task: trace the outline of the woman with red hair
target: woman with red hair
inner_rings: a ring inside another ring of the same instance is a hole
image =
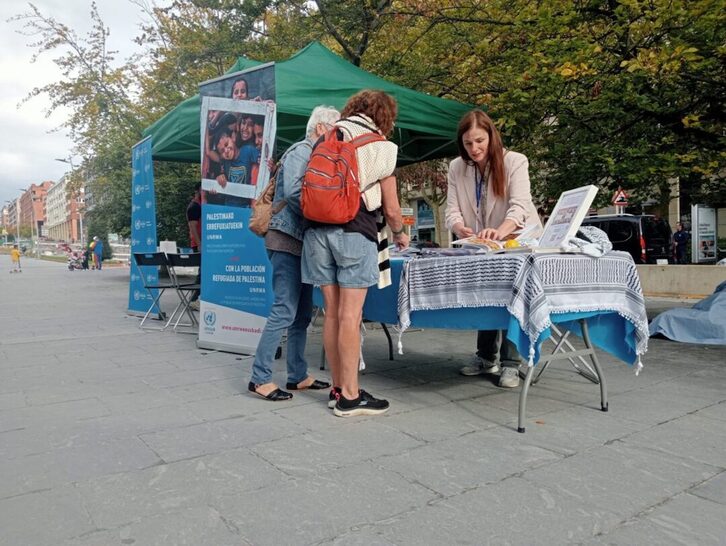
[[[379,255],[378,212],[382,213],[392,234],[393,240],[399,248],[406,248],[409,242],[402,220],[395,179],[392,175],[397,161],[397,145],[386,139],[392,134],[398,106],[392,96],[377,90],[362,90],[348,100],[334,128],[346,142],[372,132],[385,138],[357,147],[356,153],[361,194],[359,211],[353,220],[341,225],[311,222],[304,236],[302,264],[302,278],[305,283],[320,286],[325,305],[325,319],[323,329],[323,342],[333,381],[329,405],[339,417],[383,414],[389,409],[389,401],[376,398],[359,388],[358,373],[360,350],[360,325],[363,305],[368,288],[378,282],[381,274]]]
[[[448,174],[448,189],[446,213],[446,226],[460,239],[475,235],[480,238],[500,241],[518,229],[535,224],[541,229],[541,223],[531,197],[527,157],[521,154],[504,148],[498,130],[489,116],[477,108],[465,114],[459,123],[457,134],[459,156],[450,163]],[[521,359],[513,343],[506,339],[506,331],[478,331],[477,351],[470,364],[461,369],[462,375],[477,375],[497,372],[502,368],[498,386],[511,388],[519,385],[518,367]],[[536,229],[531,236],[539,235]]]

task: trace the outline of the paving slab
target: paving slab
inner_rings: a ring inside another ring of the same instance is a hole
[[[98,531],[84,534],[64,542],[62,546],[126,546],[130,545],[159,546],[198,546],[204,544],[219,546],[252,546],[238,535],[237,530],[222,518],[212,507],[196,507],[174,513],[144,517],[128,525],[109,531]]]
[[[497,428],[467,434],[433,443],[396,455],[381,457],[377,462],[381,467],[395,472],[416,483],[420,483],[443,496],[457,495],[467,490],[487,484],[492,484],[529,469],[545,466],[562,459],[562,455],[530,444],[524,436],[519,435],[513,436],[505,429]]]
[[[424,443],[387,425],[387,420],[370,420],[353,424],[347,427],[339,427],[335,434],[327,432],[310,432],[252,446],[251,451],[289,475],[300,477],[318,474],[345,466],[355,466],[364,461],[374,460],[378,457],[405,452]],[[320,407],[321,414],[328,411]],[[322,416],[332,420],[332,416]]]
[[[555,464],[529,471],[523,475],[524,479],[581,502],[600,507],[616,513],[624,520],[664,501],[722,472],[718,468],[688,459],[672,456],[649,449],[641,449],[618,442],[581,452]]]
[[[195,424],[183,427],[142,434],[138,437],[166,462],[170,462],[218,452],[239,447],[247,447],[262,442],[282,438],[304,432],[300,427],[283,418],[272,415],[252,416]]]
[[[515,476],[494,484],[475,488],[462,494],[431,503],[422,510],[403,514],[391,521],[384,522],[374,527],[385,539],[396,545],[430,544],[485,545],[518,545],[527,546],[577,543],[614,527],[618,521],[617,515],[605,509],[583,503],[549,488],[535,485]]]
[[[639,446],[702,462],[726,469],[726,427],[720,421],[701,416],[696,413],[671,420],[657,427],[635,433],[622,440],[626,445]],[[694,451],[693,446],[699,446]]]
[[[59,487],[8,498],[0,499],[0,544],[7,546],[29,545],[48,546],[56,545],[65,539],[75,537],[94,530],[95,526],[85,508],[78,493],[71,484]]]
[[[663,546],[722,546],[726,541],[726,523],[723,506],[683,493],[606,533],[584,542],[588,546],[615,546],[641,544],[657,544]]]
[[[245,449],[235,449],[218,454],[199,457],[191,460],[159,465],[136,472],[126,472],[78,482],[77,489],[95,523],[101,528],[117,528],[151,515],[174,513],[195,507],[205,507],[214,502],[217,497],[242,495],[284,483],[290,477],[273,465]]]
[[[198,349],[193,335],[138,330],[139,318],[126,315],[128,268],[75,274],[58,264],[27,259],[27,272],[1,280],[0,395],[0,544],[14,546],[135,544],[304,545],[378,544],[388,546],[431,544],[696,544],[717,544],[723,535],[726,439],[722,430],[726,415],[726,346],[701,346],[651,338],[642,374],[603,352],[598,352],[609,386],[610,412],[599,411],[600,388],[579,376],[568,362],[555,362],[529,394],[525,435],[516,432],[519,389],[499,389],[495,376],[463,377],[458,372],[474,351],[476,332],[413,328],[403,336],[404,353],[389,361],[386,338],[378,325],[369,325],[364,347],[366,366],[360,386],[392,402],[386,416],[339,419],[327,407],[328,392],[297,392],[289,403],[271,403],[247,393],[252,357]],[[312,375],[329,380],[329,370],[320,371],[320,320],[308,335],[307,357]],[[286,382],[284,358],[275,362],[274,381]],[[161,306],[176,305],[174,293]]]
[[[274,486],[252,493],[219,497],[213,506],[238,528],[242,537],[252,544],[259,546],[286,544],[315,544],[332,538],[353,528],[391,518],[423,507],[438,495],[418,484],[411,483],[395,473],[380,469],[372,463],[366,462]],[[280,504],[280,499],[285,499],[284,504]]]
[[[716,476],[704,482],[690,490],[691,493],[701,498],[709,500],[726,506],[726,470]]]

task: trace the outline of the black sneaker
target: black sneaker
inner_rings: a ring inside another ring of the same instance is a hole
[[[332,387],[330,391],[329,396],[328,406],[331,410],[332,409],[334,408],[336,404],[341,392],[341,388],[339,387]]]
[[[359,397],[353,400],[347,400],[344,396],[340,395],[334,408],[334,415],[341,417],[345,417],[361,415],[376,415],[385,413],[390,407],[388,400],[377,399],[365,391],[359,390]]]

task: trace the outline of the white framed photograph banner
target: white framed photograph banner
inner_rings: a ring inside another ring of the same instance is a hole
[[[202,100],[201,113],[202,141],[201,145],[202,189],[212,194],[229,195],[254,200],[264,188],[269,177],[269,161],[272,156],[276,127],[275,104],[270,101],[256,101],[209,97],[205,96]]]
[[[539,241],[539,248],[559,249],[562,244],[575,236],[598,191],[597,187],[593,185],[588,185],[563,192],[560,197],[545,226]]]

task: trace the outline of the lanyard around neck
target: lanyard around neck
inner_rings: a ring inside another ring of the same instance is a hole
[[[478,211],[480,207],[482,193],[482,189],[484,185],[484,181],[488,178],[488,168],[485,168],[484,174],[483,172],[482,174],[479,168],[475,163],[474,170],[475,168],[475,193],[477,209]]]

